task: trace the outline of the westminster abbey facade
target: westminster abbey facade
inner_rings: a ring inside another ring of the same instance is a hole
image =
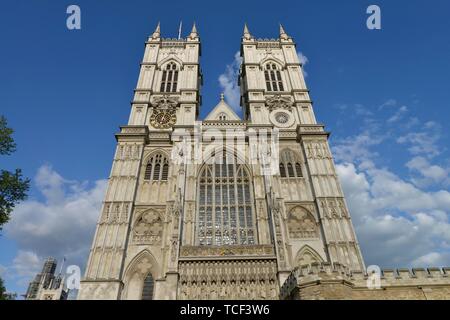
[[[132,101],[129,122],[116,134],[117,144],[107,189],[78,299],[268,299],[297,298],[300,271],[310,268],[306,275],[323,273],[364,274],[365,266],[330,151],[324,126],[317,123],[293,39],[281,27],[278,39],[256,39],[245,25],[240,50],[242,61],[239,77],[241,95],[242,119],[237,115],[221,95],[217,105],[202,122],[198,117],[201,98],[202,75],[200,65],[201,43],[195,24],[187,37],[175,39],[161,37],[159,24],[146,43],[138,81]]]

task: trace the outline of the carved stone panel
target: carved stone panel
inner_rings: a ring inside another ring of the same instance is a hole
[[[288,223],[289,233],[290,237],[294,239],[297,238],[317,238],[319,235],[318,230],[318,226],[315,220],[313,215],[307,210],[301,206],[297,206],[292,209],[289,215]]]
[[[155,210],[150,209],[142,213],[135,223],[133,230],[133,242],[139,244],[160,244],[162,235],[163,227],[162,220],[159,213]]]
[[[277,269],[275,260],[230,260],[228,261],[197,261],[181,262],[179,266],[180,278],[179,282],[178,299],[184,300],[201,299],[218,299],[222,300],[245,299],[258,300],[279,299],[279,287],[276,274]]]

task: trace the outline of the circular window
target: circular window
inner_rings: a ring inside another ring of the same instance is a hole
[[[273,124],[279,127],[287,128],[293,125],[294,121],[293,115],[289,112],[284,110],[276,110],[270,114],[270,119]]]
[[[277,112],[275,115],[275,120],[279,123],[283,124],[287,123],[289,119],[289,115],[287,113],[281,112]]]

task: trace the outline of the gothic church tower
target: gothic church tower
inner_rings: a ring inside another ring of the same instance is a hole
[[[294,43],[281,26],[279,39],[255,39],[245,25],[241,46],[242,65],[239,80],[244,120],[240,118],[226,102],[223,95],[217,105],[203,121],[199,121],[200,87],[202,80],[199,62],[201,50],[199,37],[195,24],[187,38],[175,39],[162,38],[159,24],[146,43],[139,78],[132,102],[129,122],[116,134],[117,144],[108,186],[79,294],[79,299],[278,299],[280,288],[292,270],[300,265],[327,262],[343,264],[352,270],[364,270],[364,264],[336,172],[323,126],[316,122]],[[278,160],[275,174],[267,175],[263,169],[264,158],[253,159],[247,151],[255,147],[250,137],[260,135],[261,130],[269,134],[269,138],[278,137],[277,148],[267,145],[270,154],[276,153]],[[233,143],[219,144],[229,137],[231,131]]]

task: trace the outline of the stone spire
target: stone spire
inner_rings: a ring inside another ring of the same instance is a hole
[[[285,40],[289,39],[289,37],[285,31],[281,23],[280,22],[279,27],[280,39],[285,39]]]
[[[189,38],[194,39],[194,38],[198,38],[198,34],[195,22],[194,21],[191,32],[190,33]]]
[[[244,25],[243,38],[248,40],[249,39],[253,38],[252,37],[250,33],[246,23]]]
[[[160,23],[159,21],[155,30],[152,35],[152,38],[157,39],[155,38],[160,38]]]

